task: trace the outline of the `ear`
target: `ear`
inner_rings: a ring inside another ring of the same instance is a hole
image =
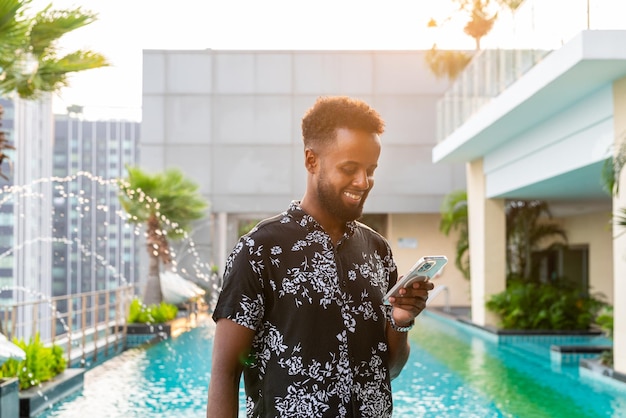
[[[305,167],[306,169],[309,173],[313,174],[317,171],[319,164],[319,160],[317,154],[310,148],[306,148],[305,151]]]

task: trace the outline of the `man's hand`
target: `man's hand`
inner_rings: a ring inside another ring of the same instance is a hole
[[[405,326],[411,323],[423,310],[426,306],[426,302],[428,298],[428,292],[434,288],[434,284],[427,280],[426,281],[416,282],[409,287],[400,289],[397,296],[390,297],[389,301],[393,307],[392,315],[395,323],[399,326]]]

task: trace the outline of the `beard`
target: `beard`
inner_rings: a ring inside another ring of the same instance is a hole
[[[362,214],[365,201],[369,191],[365,193],[357,206],[346,205],[343,200],[341,191],[336,191],[330,183],[326,181],[325,177],[320,177],[317,190],[318,192],[318,199],[321,207],[327,212],[334,216],[342,222],[346,223],[360,218]]]

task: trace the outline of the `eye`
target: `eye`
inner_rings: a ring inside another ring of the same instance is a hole
[[[353,166],[345,166],[341,168],[343,172],[348,175],[353,175],[357,172],[357,168]]]

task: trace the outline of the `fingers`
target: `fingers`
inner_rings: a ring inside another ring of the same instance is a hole
[[[405,288],[401,288],[398,292],[398,296],[405,298],[417,297],[427,299],[428,297],[428,292],[434,288],[434,284],[428,281],[424,281],[420,282],[413,283],[410,287]]]
[[[389,301],[393,306],[404,310],[412,312],[416,315],[420,313],[426,306],[426,302],[428,298],[428,292],[434,288],[434,284],[428,281],[424,281],[422,282],[418,282],[407,288],[400,289],[397,296],[389,298]]]

